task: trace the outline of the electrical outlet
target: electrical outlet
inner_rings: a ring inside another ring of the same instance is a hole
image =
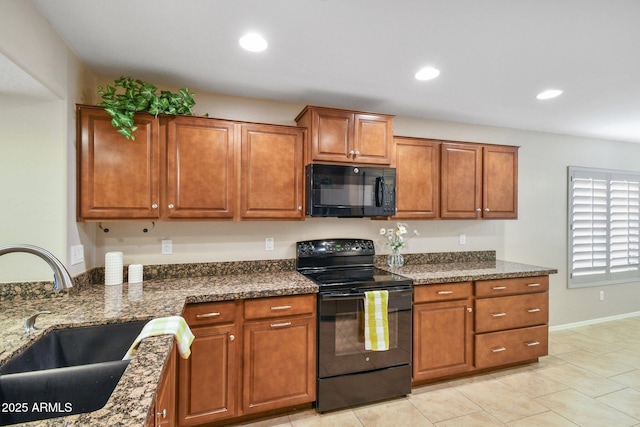
[[[461,245],[465,245],[466,243],[466,235],[463,233],[462,232],[459,236],[459,244]]]
[[[71,247],[71,265],[81,264],[84,260],[84,249],[83,245],[76,245]]]
[[[162,240],[161,245],[161,254],[166,255],[172,254],[172,240]]]
[[[265,251],[273,251],[274,249],[274,238],[270,237],[266,238],[265,239]]]
[[[599,300],[602,301],[605,299],[604,290],[601,290],[599,293]]]

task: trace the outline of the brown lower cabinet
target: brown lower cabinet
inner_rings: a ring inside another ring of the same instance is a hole
[[[208,303],[188,304],[183,314],[195,336],[190,359],[179,359],[178,364],[177,388],[178,426],[193,426],[219,422],[246,415],[313,402],[315,398],[315,361],[316,295],[300,295]]]
[[[478,370],[532,361],[548,353],[548,276],[531,277],[442,284],[414,285],[413,383],[417,384],[447,377],[471,373]]]
[[[154,423],[155,427],[172,427],[176,426],[176,388],[175,381],[176,375],[175,371],[176,365],[176,347],[174,345],[161,378],[160,385],[155,405],[155,412]]]

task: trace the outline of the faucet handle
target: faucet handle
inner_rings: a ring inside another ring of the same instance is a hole
[[[35,323],[38,316],[42,314],[51,314],[51,311],[43,311],[36,313],[24,319],[24,332],[26,333],[30,333],[34,332],[37,328],[35,327]]]

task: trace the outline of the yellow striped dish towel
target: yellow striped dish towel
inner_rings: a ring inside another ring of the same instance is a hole
[[[385,290],[381,291],[365,291],[365,317],[364,321],[365,337],[365,350],[380,351],[385,351],[389,349],[388,316],[388,291]]]
[[[190,346],[195,338],[184,318],[180,316],[171,316],[150,320],[144,327],[123,358],[123,360],[128,360],[132,358],[138,346],[143,339],[153,336],[168,335],[174,335],[176,340],[177,348],[180,355],[183,359],[187,359],[191,355]]]

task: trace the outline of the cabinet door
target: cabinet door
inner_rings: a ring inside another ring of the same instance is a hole
[[[352,156],[349,152],[353,150],[353,129],[354,113],[347,111],[318,108],[313,108],[309,113],[311,116],[311,157],[313,161],[346,162],[351,162]]]
[[[243,124],[241,132],[241,189],[240,218],[245,219],[304,219],[303,202],[304,193],[303,186],[304,175],[303,168],[303,146],[304,132],[301,128],[277,126]]]
[[[470,300],[462,300],[438,303],[414,304],[413,311],[414,324],[413,333],[413,381],[415,382],[468,371],[473,368],[473,332],[472,328],[473,320]]]
[[[159,215],[159,174],[160,156],[159,129],[158,120],[148,114],[136,114],[135,123],[137,128],[135,141],[130,141],[118,133],[111,123],[111,118],[102,108],[78,107],[78,220],[137,219],[157,219]]]
[[[391,161],[391,152],[393,145],[393,138],[392,117],[386,116],[359,113],[354,115],[354,128],[353,161],[357,163],[376,164],[390,165]]]
[[[441,150],[441,218],[477,218],[481,216],[482,174],[482,145],[443,143]]]
[[[237,389],[239,367],[237,343],[236,337],[237,333],[235,324],[208,327],[192,328],[195,338],[191,346],[191,354],[189,359],[179,359],[179,365],[178,388],[179,392],[178,405],[178,421],[180,426],[192,426],[232,417],[237,415]]]
[[[272,319],[268,321],[245,323],[244,329],[243,408],[245,414],[249,414],[311,402],[315,400],[316,375],[315,316],[293,317]]]
[[[234,218],[235,185],[236,178],[234,170],[234,123],[204,118],[179,116],[167,119],[167,181],[166,214],[167,218]]]
[[[156,411],[155,424],[156,427],[174,427],[176,424],[176,415],[175,411],[176,405],[176,350],[175,345],[167,362],[163,375],[155,406]]]
[[[426,219],[439,217],[440,160],[440,141],[411,138],[395,137],[396,195],[396,204],[397,212],[394,218],[401,219]]]
[[[518,184],[518,147],[500,146],[484,146],[483,151],[483,218],[492,218],[513,219],[517,218]]]

